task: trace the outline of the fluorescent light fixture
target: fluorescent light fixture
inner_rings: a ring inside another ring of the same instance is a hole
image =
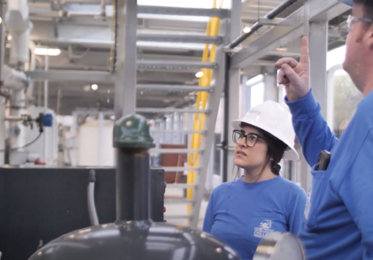
[[[98,89],[98,85],[96,84],[92,84],[91,87],[92,90],[96,91]]]
[[[284,47],[280,47],[275,49],[278,51],[281,52],[286,52],[288,49]]]
[[[194,75],[198,78],[200,78],[205,74],[201,71],[198,72]]]
[[[0,16],[0,25],[2,22],[2,18]]]
[[[11,41],[12,39],[12,35],[8,35],[7,38],[8,41]]]
[[[250,33],[251,31],[251,27],[247,26],[246,26],[243,28],[243,32],[246,33]]]
[[[37,47],[36,49],[35,47],[34,53],[37,55],[44,55],[53,56],[57,56],[61,54],[61,50],[60,49],[46,48],[41,48]]]

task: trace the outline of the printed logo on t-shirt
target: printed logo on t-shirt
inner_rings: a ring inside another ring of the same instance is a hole
[[[265,236],[274,232],[275,231],[271,229],[272,223],[272,221],[268,220],[263,220],[260,224],[259,226],[254,228],[254,236],[260,238],[264,238]]]

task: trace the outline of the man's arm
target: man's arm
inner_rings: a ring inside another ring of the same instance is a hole
[[[320,105],[315,100],[311,90],[305,97],[291,102],[286,99],[285,100],[290,109],[293,116],[293,126],[297,137],[302,146],[303,152],[308,163],[311,166],[317,163],[319,153],[323,150],[327,150],[330,151],[336,143],[337,139],[334,134],[329,128],[326,122],[320,112]]]
[[[339,193],[348,210],[361,233],[361,242],[364,247],[363,260],[373,259],[373,224],[372,220],[373,216],[373,190],[372,186],[373,182],[373,129],[371,129],[366,136],[352,165],[343,179],[339,188]]]

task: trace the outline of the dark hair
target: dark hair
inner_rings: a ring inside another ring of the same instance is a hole
[[[264,165],[259,175],[261,175],[268,163],[269,163],[270,168],[272,173],[278,176],[280,172],[281,167],[279,164],[284,154],[288,147],[285,143],[280,140],[267,132],[261,129],[246,123],[241,123],[240,126],[242,128],[246,126],[250,126],[256,128],[263,136],[268,146],[265,164]]]
[[[366,18],[373,19],[373,1],[369,0],[354,0],[354,3],[358,4],[362,4],[363,5],[364,15]],[[368,26],[370,25],[368,24],[367,24]]]

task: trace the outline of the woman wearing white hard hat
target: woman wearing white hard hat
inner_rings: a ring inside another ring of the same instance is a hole
[[[294,147],[295,136],[291,119],[291,115],[285,106],[272,101],[267,101],[249,110],[243,118],[232,121],[233,130],[232,138],[236,145],[234,162],[237,167],[244,170],[243,176],[232,182],[224,183],[212,191],[205,217],[203,230],[216,236],[236,250],[243,260],[251,260],[260,241],[266,235],[276,231],[297,234],[301,227],[304,219],[304,212],[307,196],[303,189],[296,184],[281,177],[279,163],[282,158],[296,160],[299,156]]]

